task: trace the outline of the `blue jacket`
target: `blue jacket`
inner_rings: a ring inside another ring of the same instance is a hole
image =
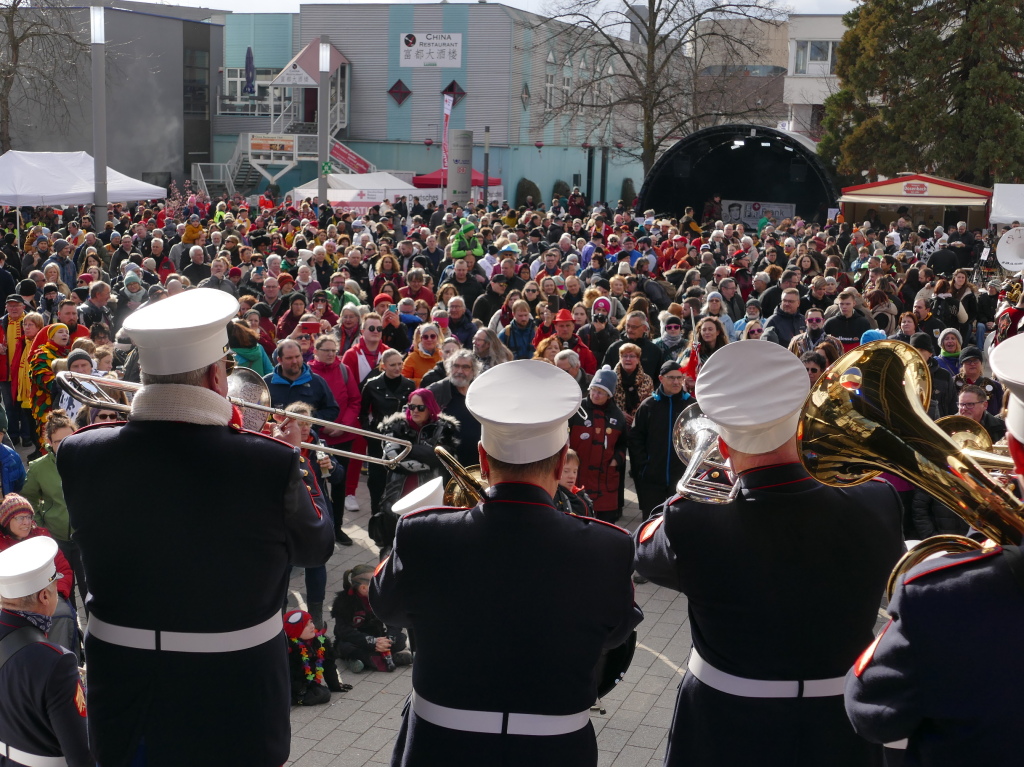
[[[300,376],[294,381],[290,381],[281,374],[281,365],[276,366],[273,373],[264,376],[264,380],[267,384],[270,392],[272,407],[284,409],[287,405],[300,401],[309,404],[313,409],[313,417],[334,422],[339,414],[339,407],[326,381],[320,376],[310,371],[308,365],[304,364]]]
[[[0,443],[0,482],[2,482],[2,491],[4,495],[14,492],[19,493],[26,482],[26,471],[19,455],[14,449]]]
[[[536,322],[531,318],[526,327],[521,329],[514,320],[499,333],[499,340],[511,350],[516,360],[528,360],[532,358],[535,351],[533,341],[536,331]]]

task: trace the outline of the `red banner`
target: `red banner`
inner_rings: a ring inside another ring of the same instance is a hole
[[[340,142],[333,140],[331,144],[329,152],[331,159],[346,167],[353,172],[358,174],[369,173],[371,169],[371,164],[366,160],[346,146]]]
[[[448,135],[449,121],[453,103],[453,96],[449,94],[444,96],[443,140],[442,141],[442,169],[447,171],[448,167],[449,152]]]

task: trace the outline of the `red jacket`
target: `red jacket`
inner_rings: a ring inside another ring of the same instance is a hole
[[[60,596],[69,599],[74,585],[74,578],[73,571],[62,552],[58,551],[55,558],[55,566],[57,570],[63,577],[57,581],[57,589]],[[20,542],[12,536],[0,531],[0,552]],[[28,534],[27,538],[42,537],[51,537],[49,532],[45,528],[34,526]]]
[[[356,378],[347,367],[343,366],[338,357],[331,366],[315,359],[308,363],[310,370],[325,379],[339,406],[339,414],[335,421],[340,424],[359,428],[359,422],[358,418],[361,404],[361,396]],[[323,435],[322,440],[329,446],[352,440],[350,435],[337,435],[333,436]]]

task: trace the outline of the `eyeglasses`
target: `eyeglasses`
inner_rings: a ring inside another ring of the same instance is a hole
[[[626,354],[622,354],[620,355],[620,359],[637,359],[639,355],[628,353]]]
[[[296,336],[294,336],[295,339],[300,340],[308,340],[312,337],[311,336],[310,334],[300,334]]]
[[[811,324],[819,324],[823,322],[823,318],[806,318],[806,323]]]
[[[749,330],[748,335],[760,335],[763,333],[763,329],[758,328],[754,328]]]
[[[985,402],[981,401],[975,402],[958,402],[958,409],[972,408],[976,406],[986,404]]]
[[[316,350],[320,352],[336,354],[339,350],[336,348],[323,347]]]
[[[429,340],[430,339],[435,339],[437,338],[437,334],[431,333],[426,333],[421,335],[421,338]]]
[[[526,293],[537,293],[539,289],[535,288],[527,288],[523,291]]]
[[[365,327],[365,329],[370,332],[382,332],[383,328],[382,326],[371,326],[369,325]]]
[[[11,521],[29,522],[33,522],[33,514],[19,514],[13,517],[12,517]]]
[[[119,420],[118,414],[113,413],[101,413],[95,417],[94,421],[115,421]]]
[[[424,405],[420,405],[408,404],[406,407],[406,411],[425,412],[428,408]]]

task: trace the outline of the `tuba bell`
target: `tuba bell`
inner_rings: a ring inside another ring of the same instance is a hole
[[[437,446],[434,449],[435,454],[453,478],[445,485],[443,505],[459,508],[470,508],[474,506],[485,498],[486,485],[481,474],[480,465],[462,466],[455,457],[443,447]]]
[[[676,492],[680,495],[699,502],[721,504],[731,502],[738,493],[738,486],[728,461],[722,455],[718,446],[719,432],[715,423],[704,414],[698,403],[694,403],[683,410],[677,418],[672,433],[673,446],[681,461],[688,464],[676,487]]]
[[[928,417],[926,407],[930,399],[931,383],[929,368],[916,349],[900,341],[882,340],[865,344],[843,355],[824,373],[808,394],[797,430],[801,460],[808,472],[824,484],[839,487],[857,485],[884,471],[903,478],[938,499],[986,537],[999,544],[1019,544],[1024,536],[1024,504],[998,483],[967,452],[965,448]],[[982,544],[962,536],[947,536],[928,540],[903,556],[889,580],[890,596],[901,574],[918,562],[939,551],[962,551],[980,549]]]

